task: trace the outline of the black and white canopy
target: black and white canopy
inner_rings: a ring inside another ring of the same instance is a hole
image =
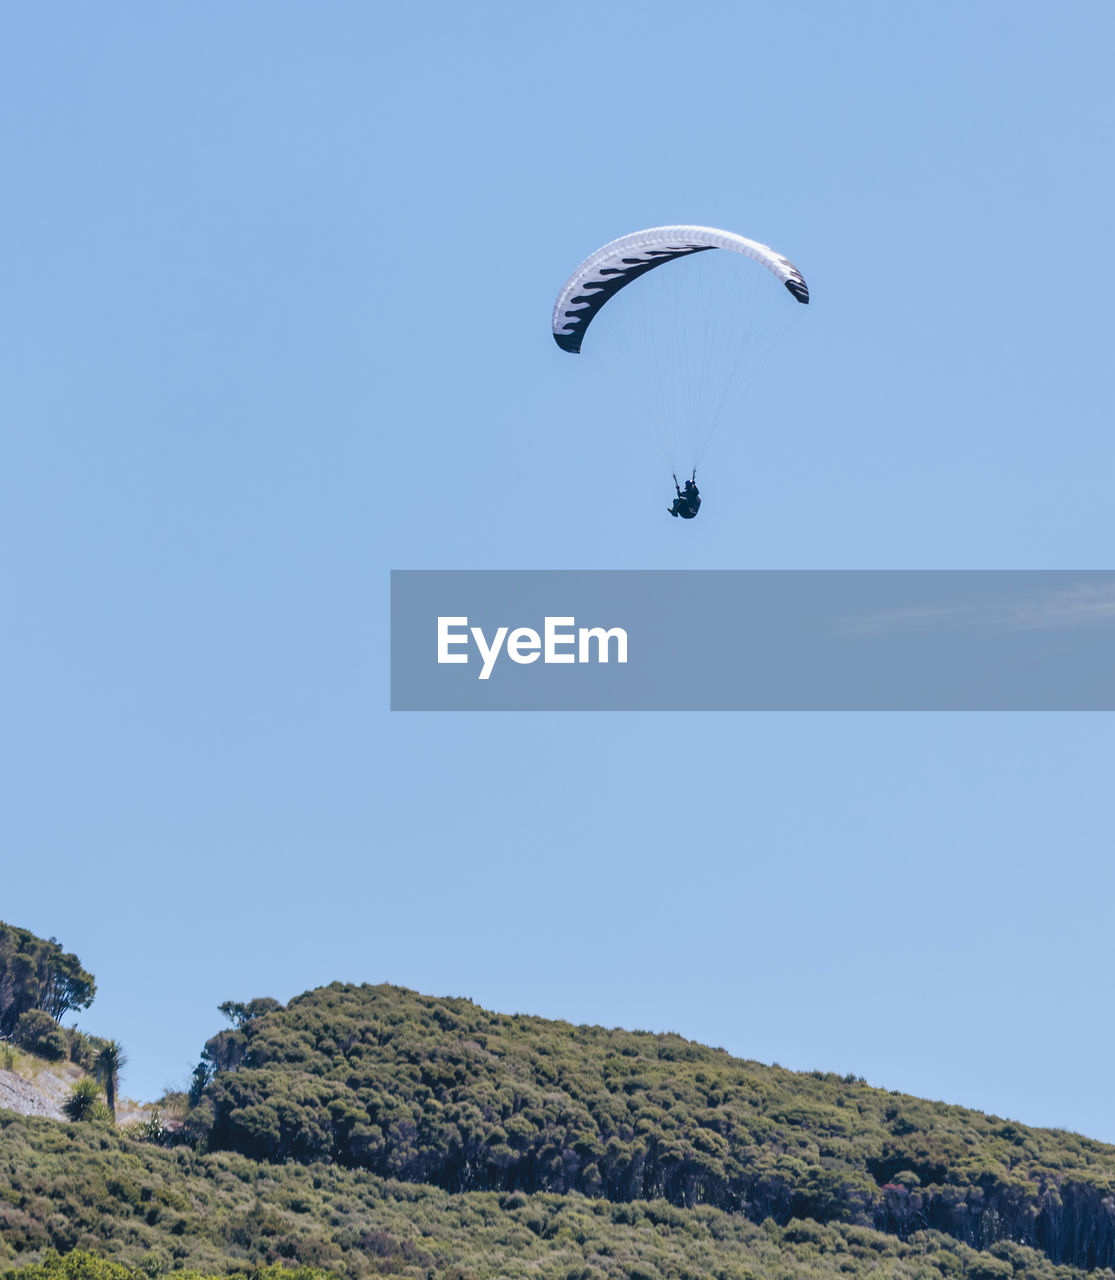
[[[626,285],[652,269],[675,259],[711,249],[722,249],[745,255],[772,273],[800,303],[809,303],[809,291],[803,276],[790,261],[764,245],[731,232],[698,226],[667,226],[647,229],[624,236],[603,246],[582,262],[563,287],[553,308],[552,329],[555,340],[564,351],[579,353],[587,327],[607,301]]]

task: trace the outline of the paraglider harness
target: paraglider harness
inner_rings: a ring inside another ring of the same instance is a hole
[[[675,473],[673,477],[677,496],[671,507],[667,509],[672,516],[687,519],[692,519],[697,515],[701,504],[701,500],[698,489],[695,483],[695,468],[691,477],[686,483],[684,491],[679,484]]]

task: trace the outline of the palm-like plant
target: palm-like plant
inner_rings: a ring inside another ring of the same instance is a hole
[[[96,1081],[86,1076],[76,1083],[62,1108],[67,1117],[72,1121],[90,1121],[108,1118],[109,1113],[101,1099],[101,1090]]]
[[[108,1107],[114,1121],[116,1113],[115,1105],[120,1071],[127,1062],[126,1056],[121,1046],[113,1038],[104,1043],[95,1059],[95,1073],[97,1081],[103,1086]]]

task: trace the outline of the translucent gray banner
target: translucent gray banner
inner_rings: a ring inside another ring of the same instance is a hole
[[[1115,571],[394,571],[391,580],[391,707],[397,710],[1115,710]]]

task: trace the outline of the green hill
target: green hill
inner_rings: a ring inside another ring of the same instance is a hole
[[[394,1275],[457,1280],[526,1276],[557,1280],[781,1279],[800,1276],[1070,1280],[1115,1262],[1115,1148],[1063,1132],[1033,1129],[983,1114],[867,1087],[861,1080],[763,1066],[683,1039],[491,1013],[466,1000],[429,998],[397,987],[334,985],[305,993],[284,1007],[270,998],[221,1006],[233,1026],[209,1040],[180,1123],[113,1127],[102,1110],[75,1124],[0,1111],[0,1280],[139,1280],[168,1272],[224,1275],[239,1271],[274,1280],[266,1267],[307,1268],[291,1280]],[[91,1042],[73,1029],[58,1044],[38,1026],[42,1003],[21,1009],[11,1026],[62,1065],[90,1053]],[[27,971],[25,952],[87,978],[74,959],[9,929],[8,970]]]
[[[1038,1249],[1054,1262],[1089,1268],[1115,1265],[1115,1149],[1065,1132],[1033,1129],[973,1111],[927,1102],[822,1073],[800,1074],[735,1058],[673,1035],[652,1035],[492,1014],[465,1000],[427,998],[399,988],[335,985],[299,996],[283,1009],[270,1000],[227,1008],[238,1025],[212,1038],[206,1051],[216,1071],[186,1122],[194,1141],[267,1161],[329,1162],[459,1192],[477,1190],[576,1193],[617,1203],[662,1199],[680,1208],[710,1206],[755,1222],[801,1219],[874,1228],[902,1239],[929,1227],[979,1249],[1006,1240]]]

